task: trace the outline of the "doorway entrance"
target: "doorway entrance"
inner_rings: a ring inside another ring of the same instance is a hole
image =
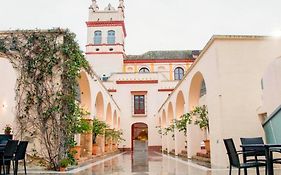
[[[132,151],[147,151],[148,149],[148,128],[147,124],[143,123],[134,123],[132,126],[132,138],[131,143]]]

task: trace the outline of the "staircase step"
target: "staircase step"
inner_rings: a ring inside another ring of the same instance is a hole
[[[211,164],[210,159],[197,156],[193,156],[191,160],[192,162],[197,164],[203,166],[210,168],[211,168]]]
[[[188,154],[186,150],[182,150],[180,154],[178,154],[179,157],[188,158]]]
[[[196,156],[210,159],[210,154],[201,153],[197,153]]]
[[[201,162],[206,162],[210,163],[210,158],[202,157],[203,156],[199,156],[195,155],[197,156],[192,156],[192,160],[203,161]]]
[[[172,149],[169,153],[169,154],[174,155],[175,155],[175,149]]]
[[[187,151],[186,150],[182,150],[181,153],[182,154],[186,154],[187,156]]]

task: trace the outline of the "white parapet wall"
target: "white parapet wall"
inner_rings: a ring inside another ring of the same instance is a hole
[[[211,145],[211,161],[212,167],[222,168],[227,166],[228,162],[225,148],[223,142],[223,138],[233,138],[238,149],[240,144],[239,137],[246,137],[265,136],[256,110],[261,106],[262,102],[261,98],[262,94],[261,81],[265,71],[269,65],[274,59],[280,55],[281,40],[268,37],[254,36],[214,36],[205,47],[198,58],[188,71],[186,77],[180,83],[159,110],[158,116],[162,116],[162,111],[167,111],[170,101],[176,109],[176,98],[179,92],[182,91],[185,99],[185,112],[192,110],[194,106],[197,106],[203,103],[207,105],[209,113],[210,132],[209,136]],[[188,126],[187,146],[188,153],[190,157],[200,150],[198,139],[203,136],[198,127]],[[206,93],[204,100],[200,99],[201,81],[205,81],[206,89]]]

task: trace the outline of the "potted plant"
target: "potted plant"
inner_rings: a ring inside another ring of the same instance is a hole
[[[112,132],[111,138],[112,138],[113,145],[113,149],[116,150],[118,149],[117,146],[121,141],[125,141],[125,140],[122,136],[123,134],[122,130],[117,130],[113,129]]]
[[[191,124],[192,120],[191,114],[190,113],[186,113],[184,114],[179,118],[181,119],[176,119],[174,120],[175,128],[180,132],[182,132],[183,130],[185,137],[187,133],[187,124]]]
[[[192,114],[192,115],[196,116],[196,118],[194,122],[194,124],[199,126],[204,132],[205,134],[205,138],[204,142],[205,144],[205,148],[208,154],[210,153],[210,142],[208,138],[209,128],[209,124],[208,113],[207,106],[205,105],[201,106],[198,106],[194,108],[195,109],[191,112]]]
[[[162,135],[166,135],[170,132],[172,132],[172,136],[174,140],[175,135],[174,132],[176,128],[179,132],[182,132],[183,130],[185,137],[187,133],[187,124],[191,124],[192,120],[191,115],[190,113],[186,113],[184,114],[179,118],[181,119],[174,119],[173,123],[167,127],[165,128],[161,128],[161,126],[157,126],[156,128],[158,128],[158,133]]]
[[[97,155],[99,151],[99,147],[96,142],[97,136],[102,135],[106,134],[105,133],[106,128],[108,128],[108,125],[103,121],[101,121],[96,118],[94,118],[93,123],[92,129],[93,139],[93,149],[92,151],[93,155]]]
[[[74,137],[75,143],[71,149],[70,148],[70,152],[76,160],[79,160],[81,155],[80,137],[81,134],[91,133],[92,127],[86,119],[83,119],[79,118],[75,126],[74,127],[74,133],[75,133]]]
[[[110,147],[112,143],[112,138],[114,134],[114,132],[113,134],[114,130],[109,128],[106,128],[105,131],[105,135],[104,133],[105,137],[105,152],[110,152],[111,151]]]
[[[168,135],[169,132],[173,133],[172,134],[173,141],[175,138],[175,132],[174,134],[175,127],[175,123],[172,123],[172,124],[165,128],[163,128],[163,130],[162,134],[164,135]]]
[[[105,131],[105,139],[106,143],[105,144],[105,148],[106,152],[111,150],[109,149],[112,148],[111,152],[113,150],[117,150],[117,144],[121,142],[121,141],[125,141],[126,140],[122,138],[123,132],[120,130],[111,129],[107,128]]]
[[[113,140],[117,143],[121,143],[119,142],[124,141],[126,140],[122,137],[123,133],[122,130],[114,130]]]
[[[65,171],[66,168],[69,164],[70,163],[68,159],[67,158],[63,158],[65,159],[60,160],[59,165],[59,171]]]
[[[5,136],[6,135],[10,135],[12,131],[12,127],[11,126],[7,124],[4,129]]]

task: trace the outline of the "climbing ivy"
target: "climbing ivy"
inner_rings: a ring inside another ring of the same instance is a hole
[[[18,76],[16,83],[16,116],[19,129],[19,134],[22,139],[28,139],[35,143],[38,142],[43,151],[39,150],[36,152],[42,152],[44,157],[48,160],[52,169],[57,169],[61,160],[67,158],[70,147],[74,145],[73,135],[77,132],[76,129],[79,122],[85,113],[79,106],[79,103],[75,100],[78,94],[77,89],[79,76],[81,70],[85,70],[89,75],[93,76],[92,70],[81,51],[75,39],[75,35],[67,30],[55,29],[46,31],[15,31],[0,34],[0,54],[9,59],[15,69],[17,70]]]

